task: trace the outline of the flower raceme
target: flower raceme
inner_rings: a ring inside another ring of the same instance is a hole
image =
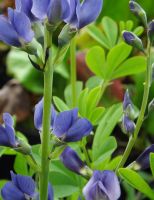
[[[5,18],[7,17],[1,15],[0,18],[0,40],[9,45],[17,47],[21,47],[26,44],[32,41],[33,37],[34,37],[34,33],[31,28],[31,24],[30,20],[26,15],[24,12],[20,12],[16,10],[9,8],[8,11],[8,18]]]
[[[35,192],[36,190],[36,185],[34,181],[31,177],[27,176],[19,175],[17,173],[17,175],[12,172],[11,173],[11,181],[6,183],[2,189],[1,192],[1,194],[3,198],[3,200],[20,200],[35,199],[39,200],[39,193]],[[51,185],[52,184],[48,184],[48,200],[53,200],[54,198],[53,189]]]
[[[89,135],[92,130],[92,125],[87,119],[78,117],[78,110],[77,108],[67,111],[62,112],[58,114],[56,114],[56,111],[51,106],[51,127],[52,133],[64,142],[73,142],[81,140],[83,137]],[[42,127],[43,107],[43,100],[42,100],[35,106],[34,121],[35,127],[40,131],[42,131]]]
[[[113,171],[107,170],[103,170],[105,171],[95,171],[94,170],[93,175],[85,187],[84,186],[83,193],[86,200],[115,200],[119,199],[120,195],[120,187],[118,179],[116,175]]]

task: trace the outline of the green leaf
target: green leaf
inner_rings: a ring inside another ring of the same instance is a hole
[[[107,56],[107,77],[112,77],[112,75],[114,71],[121,63],[125,61],[130,54],[132,49],[132,47],[122,42],[111,49]]]
[[[98,76],[103,78],[104,76],[105,58],[105,54],[104,49],[98,46],[94,46],[96,47],[91,48],[87,54],[86,57],[86,62],[89,68],[92,72]]]
[[[89,117],[89,115],[92,111],[97,105],[98,104],[98,100],[101,94],[101,87],[99,86],[95,88],[90,91],[88,95],[86,104],[87,110],[86,109],[87,113],[86,111],[86,116]]]
[[[134,57],[133,57],[127,60],[118,67],[115,71],[112,77],[113,78],[117,78],[129,75],[137,74],[145,71],[146,67],[146,61],[145,57],[141,56],[136,56]]]
[[[118,28],[116,22],[112,20],[112,19],[108,17],[104,17],[102,21],[103,30],[108,40],[108,42],[110,46],[111,49],[115,44],[117,40],[118,32]]]
[[[14,77],[28,90],[34,93],[38,94],[42,94],[43,92],[43,73],[35,69],[31,64],[28,58],[28,56],[25,52],[14,49],[12,49],[8,55],[7,60],[7,68],[8,74]]]
[[[91,111],[91,112],[89,116],[89,120],[91,121],[93,125],[97,125],[100,121],[101,120],[104,113],[105,109],[104,107],[97,107],[95,108]]]
[[[54,96],[53,99],[54,103],[59,111],[62,112],[70,109],[69,108],[64,102],[65,101],[63,101],[58,97]]]
[[[72,96],[71,85],[68,85],[65,90],[64,93],[65,98],[66,102],[69,107],[72,107]],[[83,88],[83,83],[81,81],[77,81],[76,84],[76,89],[77,101],[78,99],[80,94]]]
[[[56,198],[60,198],[64,197],[69,196],[78,191],[80,186],[81,181],[82,183],[82,178],[78,176],[74,173],[64,167],[64,165],[58,160],[53,160],[51,166],[50,164],[50,168],[49,181],[51,182],[54,189],[54,194]]]
[[[122,178],[129,184],[133,187],[139,191],[144,194],[151,199],[154,199],[154,191],[152,191],[152,190],[146,181],[144,181],[144,179],[137,173],[132,170],[128,169],[121,168],[120,170],[119,168],[119,173],[121,177]]]
[[[105,35],[102,33],[100,29],[96,27],[97,26],[93,24],[89,26],[88,25],[87,30],[88,34],[101,45],[107,49],[110,49],[110,45],[107,40]]]
[[[122,158],[121,154],[120,156],[118,156],[112,159],[105,167],[106,170],[115,170],[117,167]]]
[[[154,153],[151,153],[150,156],[150,166],[153,177],[154,177]]]
[[[92,89],[100,85],[101,85],[102,81],[102,78],[101,78],[97,76],[93,76],[89,78],[86,83],[85,87],[89,89]]]
[[[86,111],[87,107],[85,106],[87,102],[88,92],[89,92],[88,88],[85,88],[80,94],[78,102],[79,114],[80,112],[81,116],[86,117]]]
[[[27,164],[26,160],[24,156],[20,154],[17,154],[14,164],[14,169],[16,173],[24,175],[28,175],[28,171]]]
[[[97,147],[102,145],[102,142],[109,136],[110,136],[113,130],[120,119],[121,119],[123,111],[122,109],[122,105],[120,104],[116,104],[110,107],[110,108],[106,110],[103,116],[101,121],[100,121],[99,125],[96,130],[93,142],[93,147],[92,147],[94,155],[96,153],[94,152],[97,148]]]
[[[103,143],[99,146],[98,144],[97,148],[94,149],[93,147],[92,151],[93,163],[94,167],[95,167],[105,160],[110,157],[117,147],[117,143],[115,138],[111,136],[109,137],[104,141],[100,142]]]

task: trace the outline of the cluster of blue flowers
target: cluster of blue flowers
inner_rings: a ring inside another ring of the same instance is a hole
[[[81,4],[79,0],[16,0],[15,9],[8,8],[8,17],[0,16],[0,40],[11,46],[22,47],[27,44],[31,42],[35,35],[33,28],[33,24],[38,22],[42,22],[42,25],[45,20],[48,20],[48,23],[52,25],[56,25],[62,22],[62,21],[70,25],[72,29],[78,30],[82,28],[95,20],[98,16],[101,10],[103,1],[101,0],[84,0]]]

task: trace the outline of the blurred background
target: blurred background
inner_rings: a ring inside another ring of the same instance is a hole
[[[34,107],[43,94],[43,74],[32,67],[29,61],[26,53],[17,51],[16,49],[9,47],[0,42],[0,120],[2,123],[1,117],[3,112],[8,112],[16,116],[16,129],[25,134],[31,144],[37,144],[39,141],[39,136],[33,125],[33,115]],[[142,98],[144,77],[144,72],[136,75],[124,77],[113,81],[112,85],[108,87],[102,100],[101,103],[106,106],[111,105],[115,102],[119,102],[123,100],[124,92],[126,88],[130,89],[134,104],[138,107],[140,107]],[[134,20],[134,27],[139,26],[140,22],[132,15],[128,7],[128,0],[104,0],[104,4],[102,12],[97,22],[98,26],[104,16],[107,16],[114,20],[118,27],[121,21]],[[77,41],[77,51],[76,55],[77,63],[77,78],[85,83],[93,74],[86,65],[85,56],[87,49],[98,43],[89,36],[85,28],[78,36]],[[64,99],[64,90],[70,82],[69,52],[68,52],[62,64],[56,70],[54,77],[54,86],[53,95]],[[142,134],[139,138],[136,145],[136,151],[133,151],[129,161],[131,161],[149,144],[154,142],[154,113],[149,116],[141,130]],[[14,161],[14,156],[5,156],[0,157],[0,179],[4,179],[9,178],[10,171],[13,167]],[[154,18],[154,13],[153,0],[138,0],[137,2],[141,4],[147,13],[148,18],[149,20]],[[117,154],[123,151],[126,145],[128,138],[122,134],[119,127],[116,127],[115,132],[119,132],[118,137],[119,148]],[[0,13],[6,15],[7,15],[7,7],[14,7],[14,0],[0,0]],[[151,91],[150,99],[152,99],[154,95],[154,86],[153,84]],[[143,32],[141,36],[144,42],[145,33]],[[139,53],[135,51],[133,51],[134,55]],[[57,41],[54,41],[56,49]]]

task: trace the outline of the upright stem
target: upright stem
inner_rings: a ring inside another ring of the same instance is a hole
[[[40,182],[40,200],[47,200],[48,196],[48,185],[49,167],[49,161],[48,156],[50,151],[49,147],[50,143],[50,133],[51,113],[51,107],[52,95],[53,75],[52,55],[52,49],[51,51],[52,45],[52,37],[50,31],[49,33],[47,29],[45,29],[45,52],[47,47],[49,48],[49,58],[47,62],[44,74],[44,96],[43,115],[43,128],[41,140],[41,163]]]
[[[147,62],[146,77],[144,85],[144,91],[142,103],[141,108],[138,119],[136,124],[136,128],[134,133],[133,136],[131,136],[128,143],[122,158],[121,161],[118,166],[116,170],[117,173],[118,171],[118,169],[124,166],[131,152],[132,148],[133,148],[139,133],[141,127],[144,120],[144,117],[146,109],[148,102],[149,93],[151,81],[151,51],[151,44],[149,40],[148,39],[147,52]]]
[[[71,70],[71,83],[72,99],[72,107],[73,109],[76,105],[77,103],[77,99],[76,84],[76,37],[75,37],[71,40],[70,47],[70,54]]]

